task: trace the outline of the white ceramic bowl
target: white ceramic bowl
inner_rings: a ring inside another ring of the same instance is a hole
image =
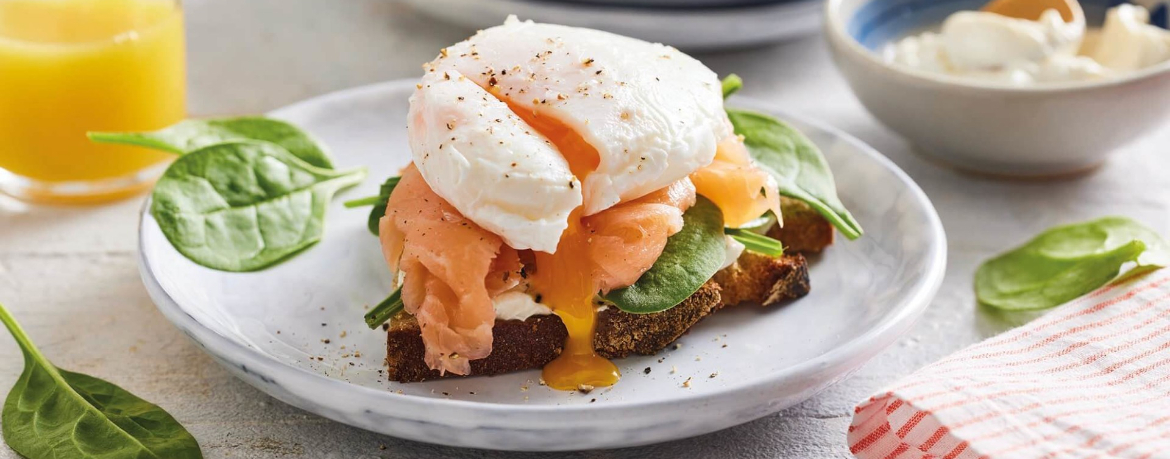
[[[912,141],[919,153],[942,160],[959,168],[999,175],[1031,177],[1064,175],[1088,170],[1102,163],[1113,151],[1170,120],[1170,61],[1120,78],[1099,81],[1024,87],[1014,87],[998,83],[973,82],[950,76],[933,74],[886,63],[876,51],[886,43],[940,22],[954,11],[979,9],[985,0],[826,0],[825,28],[835,61],[863,105],[883,123]],[[1105,0],[1083,0],[1083,5],[1089,25],[1100,24],[1109,1]]]

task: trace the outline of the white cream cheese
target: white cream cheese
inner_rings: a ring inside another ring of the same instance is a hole
[[[723,264],[720,269],[723,269],[728,267],[735,263],[742,254],[746,247],[741,243],[733,238],[725,235],[725,259]]]
[[[548,315],[552,314],[551,309],[544,305],[536,302],[532,296],[519,290],[512,290],[497,295],[493,300],[493,304],[496,314],[497,320],[525,320],[532,316],[541,315]]]
[[[1110,10],[1103,29],[1087,31],[1082,19],[1066,23],[1055,9],[1046,11],[1038,21],[1023,20],[986,12],[964,11],[954,13],[945,20],[938,32],[927,32],[905,38],[889,45],[882,52],[887,61],[922,70],[987,81],[998,81],[1021,85],[1040,83],[1099,79],[1142,68],[1170,59],[1170,32],[1148,24],[1148,11],[1139,6],[1124,4]]]

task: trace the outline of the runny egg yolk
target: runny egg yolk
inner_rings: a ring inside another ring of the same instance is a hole
[[[568,337],[561,355],[543,368],[542,377],[548,386],[560,390],[572,390],[613,385],[621,377],[618,368],[610,361],[597,355],[593,348],[596,313],[594,298],[598,288],[598,281],[594,277],[589,249],[590,245],[589,230],[581,223],[582,207],[578,207],[569,215],[568,226],[560,240],[555,254],[535,252],[535,271],[529,280],[542,297],[542,302],[551,308],[562,320],[568,331]],[[597,169],[601,159],[598,151],[582,138],[580,134],[555,118],[541,115],[534,109],[517,104],[503,97],[492,87],[489,91],[508,104],[514,113],[552,142],[569,164],[570,169],[579,180]]]
[[[598,282],[593,278],[589,250],[589,231],[580,224],[580,207],[571,214],[569,227],[563,234],[555,254],[536,252],[536,271],[533,277],[533,283],[542,294],[544,302],[561,318],[569,333],[562,354],[543,368],[542,376],[546,384],[554,389],[571,390],[587,387],[611,386],[620,378],[620,372],[613,363],[595,354],[593,344],[596,311],[593,302]]]

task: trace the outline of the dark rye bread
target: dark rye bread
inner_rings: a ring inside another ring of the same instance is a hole
[[[702,319],[720,308],[745,302],[771,305],[783,300],[801,297],[809,292],[807,261],[799,254],[773,258],[746,251],[734,265],[721,271],[684,302],[668,310],[652,314],[632,314],[610,307],[598,313],[593,346],[598,354],[607,358],[622,358],[632,354],[653,355],[669,345]],[[561,353],[568,332],[558,316],[532,316],[525,321],[497,320],[493,330],[493,351],[487,358],[471,361],[472,376],[492,375],[542,367]],[[423,358],[424,348],[418,323],[409,314],[401,313],[391,319],[387,332],[387,375],[390,380],[401,382],[415,382],[456,375],[442,375],[426,366]],[[722,288],[721,277],[728,286]]]
[[[677,306],[662,312],[651,314],[631,314],[611,306],[598,313],[593,343],[594,350],[597,354],[610,359],[622,358],[632,354],[652,355],[668,346],[703,318],[721,307],[720,286],[712,281],[708,281],[696,292]]]
[[[542,367],[560,354],[567,336],[567,330],[558,316],[545,316],[534,316],[524,321],[514,320],[497,320],[493,330],[493,351],[487,358],[470,361],[473,375],[491,375]],[[388,327],[387,372],[389,379],[400,382],[417,382],[441,377],[438,371],[429,369],[424,361],[424,347],[419,326],[413,316],[402,312],[392,318]]]
[[[809,293],[810,287],[807,261],[803,255],[795,254],[774,258],[759,254],[745,251],[736,264],[716,273],[712,280],[720,286],[723,305],[735,305],[743,303],[756,303],[766,307],[783,301],[803,297]]]
[[[632,354],[653,355],[665,348],[705,317],[721,308],[742,303],[752,303],[768,306],[807,295],[810,290],[807,260],[798,252],[817,253],[832,241],[832,227],[814,211],[809,215],[785,203],[785,227],[797,244],[784,240],[788,253],[780,257],[772,257],[745,251],[734,265],[720,271],[694,294],[676,307],[654,314],[630,314],[611,307],[598,313],[594,345],[598,354],[607,358],[622,358]],[[497,321],[493,329],[493,351],[489,357],[471,362],[472,376],[493,375],[542,367],[561,353],[568,332],[558,316],[533,316],[525,321]],[[401,313],[392,319],[387,330],[387,375],[390,380],[401,382],[415,382],[457,375],[440,375],[426,366],[423,359],[424,348],[417,322],[409,314]],[[773,228],[768,234],[775,237],[777,229]]]

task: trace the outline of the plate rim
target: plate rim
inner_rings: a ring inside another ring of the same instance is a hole
[[[425,410],[410,409],[439,408],[472,411],[483,414],[540,414],[577,415],[587,413],[595,416],[635,409],[650,409],[683,403],[710,402],[751,392],[765,390],[787,380],[798,380],[816,373],[830,373],[821,389],[845,377],[891,345],[909,330],[930,304],[941,286],[946,271],[947,253],[946,235],[937,211],[925,193],[912,178],[888,158],[852,135],[814,119],[793,114],[761,100],[736,96],[732,100],[738,100],[753,108],[787,119],[794,119],[830,133],[846,142],[879,165],[889,170],[906,187],[913,199],[925,211],[928,222],[926,231],[934,237],[927,254],[927,272],[916,280],[909,292],[902,297],[896,311],[875,326],[822,354],[779,371],[731,384],[709,392],[680,393],[677,397],[654,401],[620,400],[599,404],[567,405],[524,405],[438,398],[396,393],[387,388],[377,389],[326,376],[270,357],[235,341],[204,325],[183,309],[159,283],[147,258],[143,236],[152,198],[147,196],[139,213],[137,250],[140,274],[155,305],[171,323],[182,331],[201,332],[197,343],[216,360],[222,363],[226,354],[243,364],[278,372],[297,383],[352,393],[357,396],[374,398],[377,402],[402,406],[395,414],[402,419],[426,420]],[[364,93],[393,92],[416,84],[416,79],[398,79],[340,90],[305,99],[268,112],[268,116],[280,118],[283,113],[332,99],[352,97]]]

